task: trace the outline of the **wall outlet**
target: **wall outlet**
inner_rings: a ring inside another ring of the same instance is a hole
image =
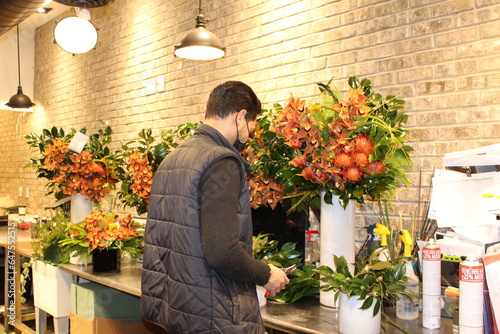
[[[23,195],[23,190],[22,186],[19,186],[18,189],[18,197],[22,197]]]

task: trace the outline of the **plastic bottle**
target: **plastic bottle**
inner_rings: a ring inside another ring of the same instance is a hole
[[[305,251],[304,264],[313,264],[317,265],[320,260],[320,254],[319,235],[318,226],[314,223],[306,233]]]
[[[306,231],[305,238],[305,245],[304,264],[310,264],[319,265],[320,257],[320,251],[319,228],[319,222],[312,208],[309,208],[309,221],[310,225],[309,230]]]
[[[418,319],[419,313],[419,301],[417,297],[412,298],[414,303],[409,302],[405,297],[401,297],[396,303],[396,312],[397,318],[405,320],[413,320]],[[408,279],[406,290],[412,291],[418,297],[419,292],[419,281],[417,276],[415,274],[411,262],[408,260],[406,263],[406,275]]]
[[[418,319],[419,313],[419,279],[415,274],[412,266],[411,259],[411,247],[413,243],[412,239],[407,230],[400,231],[400,239],[403,243],[403,247],[404,255],[407,259],[405,266],[406,271],[406,275],[408,279],[406,290],[413,292],[417,297],[412,296],[413,302],[408,301],[405,297],[400,297],[396,304],[396,314],[397,318],[405,320],[413,320]]]

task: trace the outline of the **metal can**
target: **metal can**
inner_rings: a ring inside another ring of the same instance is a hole
[[[422,292],[423,296],[422,303],[422,327],[430,329],[435,329],[440,328],[441,322],[441,253],[439,245],[436,244],[435,240],[431,238],[428,244],[423,247],[422,254]]]
[[[484,270],[483,264],[479,262],[474,254],[470,254],[460,265],[459,270],[459,287],[460,291],[459,300],[459,333],[472,333],[476,334],[483,333],[483,298]]]

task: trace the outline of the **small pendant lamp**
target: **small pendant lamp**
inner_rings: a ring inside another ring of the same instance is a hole
[[[225,54],[225,49],[221,44],[219,39],[214,34],[207,30],[205,25],[210,21],[202,14],[201,0],[199,2],[199,13],[196,18],[196,27],[185,35],[180,44],[174,47],[174,54],[179,57],[192,60],[212,60],[222,58]]]
[[[35,105],[28,96],[23,94],[21,83],[20,66],[20,54],[19,29],[19,25],[17,25],[17,44],[18,66],[18,83],[17,94],[13,95],[6,104],[8,107],[13,108],[25,109],[33,107]]]

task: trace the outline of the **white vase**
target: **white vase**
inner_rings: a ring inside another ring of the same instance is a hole
[[[340,293],[339,304],[339,332],[343,334],[379,334],[381,327],[381,310],[373,317],[373,310],[375,306],[375,300],[369,308],[364,310],[360,309],[364,301],[365,300],[358,300],[358,296],[352,296],[350,299],[345,293]]]
[[[75,195],[71,195],[71,222],[74,224],[81,222],[85,217],[89,215],[92,208],[92,201],[81,194],[77,194]]]
[[[355,260],[355,244],[354,240],[355,230],[355,205],[352,199],[345,209],[339,204],[339,197],[334,195],[332,198],[332,204],[328,204],[324,202],[324,193],[322,193],[321,200],[320,237],[320,265],[326,265],[335,270],[333,255],[345,257],[347,263],[352,264]],[[321,290],[320,295],[320,303],[325,306],[332,307],[338,307],[338,303],[335,302],[334,297],[335,291],[326,292]]]
[[[56,267],[37,260],[33,265],[33,273],[34,305],[56,318],[69,316],[71,309],[71,294],[72,274],[66,272]]]
[[[70,264],[81,265],[87,265],[92,264],[92,255],[86,256],[80,256],[75,252],[77,251],[74,251],[70,253],[70,261],[69,259]]]

